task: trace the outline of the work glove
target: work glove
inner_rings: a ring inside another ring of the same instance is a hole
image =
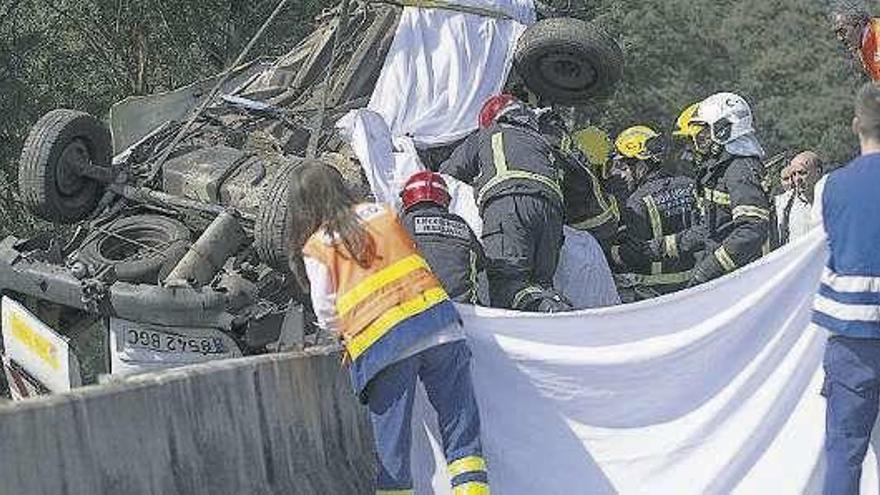
[[[688,284],[688,288],[700,285],[724,275],[724,270],[712,254],[704,258],[699,262],[697,264],[692,271],[691,279]]]
[[[663,238],[658,239],[652,239],[646,242],[646,246],[647,254],[652,261],[659,261],[663,260],[666,256],[665,249],[665,243]]]
[[[700,224],[692,227],[678,236],[678,245],[679,253],[694,253],[703,249],[706,247],[706,242],[709,237],[708,228],[704,225]]]
[[[649,241],[646,241],[629,237],[621,238],[620,253],[621,260],[628,266],[638,266],[644,263],[645,259],[653,259],[652,251]]]
[[[543,313],[553,313],[574,311],[574,307],[565,297],[560,294],[553,294],[539,302],[537,307],[537,311]]]

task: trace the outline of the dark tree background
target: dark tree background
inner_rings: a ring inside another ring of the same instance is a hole
[[[770,153],[813,147],[835,162],[850,159],[857,145],[849,130],[852,96],[862,77],[841,48],[829,28],[827,4],[816,0],[718,0],[698,2],[691,0],[555,0],[553,5],[576,8],[580,16],[598,21],[620,40],[628,57],[624,81],[614,95],[592,106],[587,112],[613,132],[641,121],[668,128],[683,107],[719,90],[740,92],[754,105],[761,137]],[[0,237],[12,232],[23,234],[40,226],[17,205],[14,186],[18,154],[30,126],[45,112],[57,107],[75,108],[103,116],[113,103],[127,96],[165,91],[217,73],[229,64],[275,6],[277,0],[0,0]],[[284,52],[312,28],[315,16],[337,2],[329,0],[294,0],[252,54],[273,56]]]

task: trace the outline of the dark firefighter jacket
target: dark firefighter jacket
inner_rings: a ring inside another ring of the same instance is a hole
[[[617,200],[612,194],[608,194],[598,176],[584,163],[584,159],[578,156],[567,154],[563,191],[565,200],[565,223],[574,229],[588,231],[604,246],[608,246],[616,235],[621,215]]]
[[[544,197],[562,211],[563,203],[562,182],[563,176],[562,167],[550,143],[536,130],[523,125],[514,125],[502,122],[472,134],[440,165],[439,172],[452,176],[473,186],[475,200],[481,212],[490,199],[508,195],[536,195]]]
[[[485,261],[482,246],[471,229],[462,218],[436,205],[417,206],[406,212],[403,218],[404,225],[415,241],[419,250],[451,298],[457,302],[474,304],[478,302],[477,297],[477,274],[484,270]]]
[[[685,231],[674,236],[666,236],[662,244],[665,257],[676,258],[702,252],[695,267],[693,283],[701,283],[733,271],[759,258],[763,253],[769,238],[771,219],[770,201],[763,185],[764,166],[757,158],[736,156],[724,152],[720,157],[711,161],[703,167],[697,188],[700,219],[696,225]]]
[[[673,236],[690,228],[696,214],[696,185],[693,179],[683,176],[673,176],[662,170],[655,170],[648,175],[642,184],[628,198],[622,215],[623,225],[623,236],[636,241],[664,240],[666,236]],[[622,272],[627,272],[625,277],[629,282],[652,288],[662,294],[673,292],[684,287],[689,283],[694,262],[693,253],[682,253],[676,258],[668,257],[661,261],[654,261],[649,257],[628,254],[625,246],[612,246],[611,253],[614,263]]]

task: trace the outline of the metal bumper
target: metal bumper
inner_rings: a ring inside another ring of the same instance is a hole
[[[225,293],[207,288],[172,288],[116,282],[108,287],[107,305],[101,305],[113,316],[128,320],[164,326],[208,327],[231,331],[234,316],[226,311],[229,296]],[[62,267],[29,259],[15,248],[22,241],[14,237],[8,237],[0,242],[0,291],[12,291],[88,312],[95,312],[83,302],[81,282]]]

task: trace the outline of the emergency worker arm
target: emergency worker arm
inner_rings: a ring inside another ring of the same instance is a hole
[[[621,213],[621,224],[617,231],[618,235],[617,241],[611,248],[611,261],[617,272],[640,270],[650,265],[652,255],[647,246],[651,233],[650,227],[645,219],[647,214],[644,207],[635,201],[629,201],[626,207]]]
[[[733,226],[731,231],[712,255],[704,257],[696,268],[696,272],[701,272],[710,279],[733,271],[760,257],[765,243],[768,239],[771,219],[770,204],[761,182],[761,164],[757,160],[747,159],[737,159],[732,162],[725,173],[724,179],[729,191]]]
[[[708,236],[708,232],[704,224],[698,223],[687,229],[676,234],[665,237],[663,244],[660,248],[666,257],[675,259],[685,255],[692,255],[699,251],[704,249],[706,240]]]
[[[448,159],[441,163],[438,172],[442,174],[446,174],[466,183],[471,184],[480,171],[479,154],[480,147],[479,132],[475,132],[466,138],[464,142],[455,149]]]
[[[651,251],[655,261],[660,261],[664,259],[678,259],[682,257],[690,257],[705,249],[706,241],[709,235],[707,227],[703,221],[691,222],[691,226],[677,233],[666,235],[659,239],[655,239],[651,241]],[[698,203],[699,199],[695,198]]]
[[[328,268],[316,259],[304,255],[304,263],[307,275],[309,279],[312,304],[319,328],[338,334],[338,314],[336,308],[336,293],[333,281]]]
[[[484,249],[481,242],[477,239],[476,235],[472,231],[472,247],[476,260],[475,266],[477,274],[486,270],[486,257]]]

